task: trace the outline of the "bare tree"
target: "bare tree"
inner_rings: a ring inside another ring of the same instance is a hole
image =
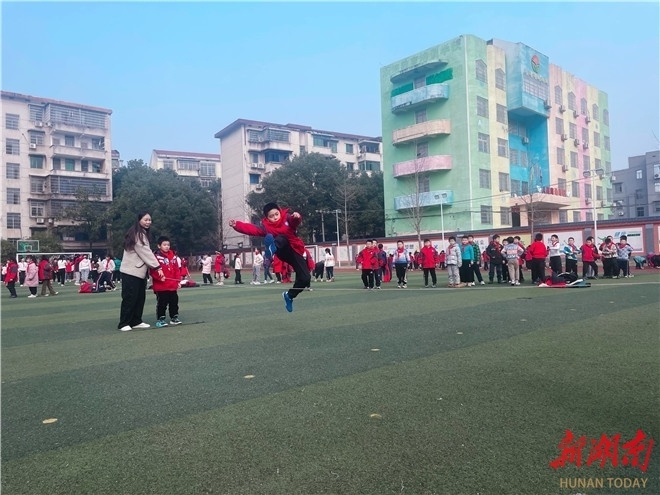
[[[402,198],[400,204],[400,210],[413,228],[417,235],[419,248],[422,246],[421,227],[424,215],[425,198],[429,190],[429,175],[424,166],[424,157],[418,157],[414,160],[412,173],[404,179],[407,183],[407,187],[403,190],[407,193]]]

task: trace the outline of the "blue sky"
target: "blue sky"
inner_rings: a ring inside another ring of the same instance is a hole
[[[113,148],[119,150],[124,160],[141,158],[148,162],[152,148],[219,153],[219,143],[213,134],[238,118],[308,125],[318,129],[375,136],[381,135],[379,71],[382,66],[462,34],[522,42],[547,55],[551,61],[609,94],[613,169],[626,168],[628,158],[660,147],[659,82],[660,36],[658,3],[392,3],[388,2],[196,3],[159,3],[2,2],[2,89],[113,109]]]

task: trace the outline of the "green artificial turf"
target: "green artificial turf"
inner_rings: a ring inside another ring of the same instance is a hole
[[[122,333],[116,330],[120,292],[78,295],[73,287],[64,287],[56,297],[31,299],[9,299],[6,290],[2,294],[2,490],[11,494],[401,494],[572,494],[579,491],[560,487],[561,478],[647,478],[645,493],[660,493],[657,444],[647,472],[631,467],[568,466],[556,471],[550,467],[566,428],[591,440],[620,433],[623,441],[630,440],[639,428],[659,442],[658,402],[660,277],[652,271],[628,280],[596,281],[590,289],[543,289],[530,286],[491,286],[457,289],[422,289],[419,271],[409,275],[410,288],[403,291],[387,283],[382,291],[362,290],[358,271],[339,272],[336,283],[317,283],[295,300],[293,314],[284,311],[280,285],[205,287],[180,290],[182,326]],[[154,322],[155,298],[149,292],[144,320]],[[596,493],[621,493],[612,487]]]

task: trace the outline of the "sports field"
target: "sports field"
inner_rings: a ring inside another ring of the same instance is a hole
[[[122,333],[116,330],[121,292],[78,295],[75,286],[60,288],[58,297],[28,299],[24,288],[14,300],[2,289],[2,495],[149,494],[278,494],[374,494],[512,495],[660,493],[659,336],[660,271],[644,270],[631,279],[594,281],[593,288],[577,289],[494,286],[456,289],[423,289],[420,271],[410,274],[408,290],[387,283],[382,291],[363,290],[357,270],[339,271],[336,283],[317,283],[295,300],[293,314],[283,310],[282,285],[203,287],[180,290],[182,326]],[[586,441],[578,467],[570,462],[555,471],[549,464],[563,453],[558,447],[568,429]],[[639,448],[655,443],[649,459],[638,449],[638,466],[621,465],[638,429],[645,433]],[[148,292],[145,321],[154,324],[155,298]],[[575,488],[580,480],[601,480],[604,488]],[[624,479],[636,480],[638,487],[623,488]]]

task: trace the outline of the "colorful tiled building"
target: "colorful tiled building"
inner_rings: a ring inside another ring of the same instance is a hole
[[[612,192],[609,176],[611,170],[608,95],[550,62],[547,56],[523,44],[464,35],[381,68],[381,87],[386,233],[392,235],[415,233],[418,221],[421,232],[466,231],[529,225],[530,220],[536,225],[592,220],[594,213],[601,219],[611,217]]]

